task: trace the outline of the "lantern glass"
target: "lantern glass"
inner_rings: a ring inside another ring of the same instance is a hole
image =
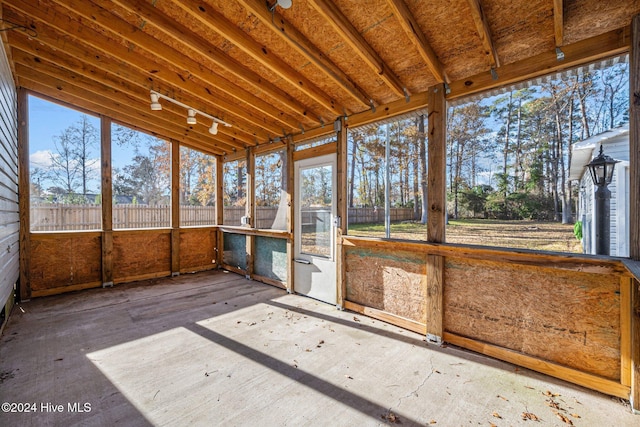
[[[604,154],[602,145],[601,144],[599,155],[596,157],[587,165],[590,171],[593,183],[598,186],[605,186],[610,184],[612,180],[615,165],[618,161]]]

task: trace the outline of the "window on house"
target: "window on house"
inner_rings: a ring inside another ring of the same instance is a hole
[[[100,122],[98,118],[44,100],[34,96],[29,96],[29,160],[30,182],[30,231],[98,230],[102,228],[100,146]]]
[[[223,225],[238,226],[242,225],[242,218],[246,216],[245,208],[246,206],[246,160],[243,159],[224,163],[223,174],[223,201],[224,205],[223,212]]]
[[[273,152],[256,156],[255,163],[255,220],[254,224],[255,228],[267,229],[286,230],[288,214],[286,176],[287,167],[286,162],[287,158],[285,149]]]
[[[216,224],[216,157],[185,147],[181,147],[180,152],[180,226],[207,226]]]
[[[151,136],[123,126],[112,124],[112,171],[113,193],[113,229],[133,229],[167,227],[171,225],[170,218],[171,150],[169,142]]]

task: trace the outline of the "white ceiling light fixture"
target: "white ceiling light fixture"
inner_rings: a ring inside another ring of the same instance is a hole
[[[163,99],[169,101],[186,109],[187,111],[187,124],[192,125],[198,124],[197,123],[196,115],[200,115],[212,120],[213,122],[209,130],[212,135],[216,135],[218,132],[218,125],[221,124],[227,127],[232,127],[232,125],[216,117],[189,106],[181,102],[153,90],[150,91],[151,104],[150,106],[152,111],[158,111],[162,110],[162,106],[158,100]]]
[[[277,0],[273,5],[269,7],[267,2],[267,5],[271,13],[275,10],[276,6],[278,6],[284,9],[289,9],[292,5],[292,0]]]
[[[159,96],[157,93],[151,92],[150,96],[151,98],[151,104],[150,106],[152,111],[158,111],[162,110],[162,106],[159,102]]]
[[[197,115],[196,114],[195,110],[190,108],[189,110],[188,108],[187,124],[191,125],[195,125],[197,122],[195,115]]]

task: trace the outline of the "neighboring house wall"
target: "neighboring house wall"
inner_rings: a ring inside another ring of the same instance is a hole
[[[17,93],[3,45],[0,42],[0,309],[12,304],[14,286],[19,276],[19,220],[18,197],[18,158],[17,135]]]
[[[615,140],[615,142],[603,141],[604,153],[620,162],[616,164],[612,181],[608,188],[611,192],[610,207],[610,255],[624,257],[629,256],[629,232],[627,226],[629,219],[629,143],[628,137],[623,140]],[[583,222],[583,252],[589,254],[596,254],[596,249],[595,237],[596,233],[596,222],[594,217],[595,203],[595,189],[589,173],[586,169],[580,180],[579,205],[578,219]],[[594,154],[598,153],[599,145],[594,148]]]

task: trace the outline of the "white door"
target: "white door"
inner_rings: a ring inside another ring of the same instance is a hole
[[[301,160],[295,163],[295,199],[296,205],[294,221],[295,227],[294,234],[295,238],[294,269],[294,290],[298,293],[332,304],[337,304],[337,287],[336,278],[335,243],[336,228],[335,224],[336,212],[336,154],[330,154],[313,158]]]

